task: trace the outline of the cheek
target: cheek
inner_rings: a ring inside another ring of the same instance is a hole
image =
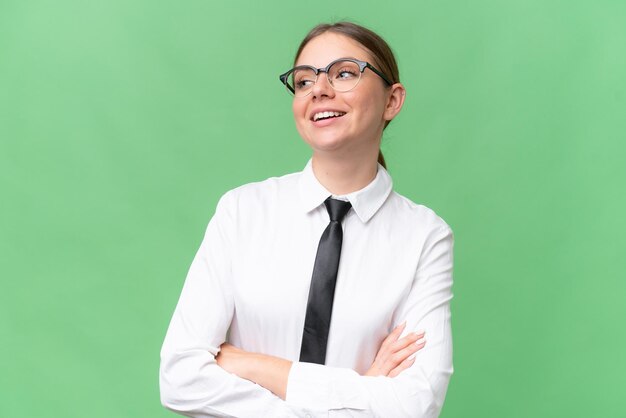
[[[381,117],[384,110],[384,98],[380,91],[376,87],[371,85],[371,83],[364,83],[361,90],[356,90],[348,97],[346,97],[353,110],[357,111],[363,117],[376,119],[379,115]]]
[[[294,119],[297,125],[300,125],[302,122],[302,118],[306,117],[305,116],[306,111],[306,107],[303,103],[303,101],[298,101],[294,99],[293,103],[292,104],[292,111]]]
[[[292,110],[296,128],[301,135],[303,135],[303,127],[305,122],[303,118],[305,118],[306,108],[302,101],[298,102],[299,101],[294,100],[292,104]]]
[[[297,119],[303,116],[306,110],[306,102],[303,100],[294,98],[292,102],[292,111],[295,118]]]
[[[380,98],[372,96],[363,99],[359,104],[359,108],[361,112],[361,116],[365,119],[363,122],[369,125],[375,125],[383,118],[384,106],[382,106]]]

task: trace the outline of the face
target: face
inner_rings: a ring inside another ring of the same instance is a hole
[[[301,136],[311,147],[314,153],[333,153],[337,155],[377,155],[385,122],[397,114],[389,111],[389,107],[394,95],[394,87],[388,88],[382,79],[367,68],[362,74],[358,85],[349,92],[335,92],[329,84],[325,73],[320,73],[310,95],[300,98],[294,97],[292,107],[296,126]],[[357,42],[343,35],[327,32],[309,41],[297,59],[296,65],[309,65],[321,69],[337,58],[354,58],[368,62],[376,66],[369,52]],[[316,115],[322,112],[331,112],[333,117],[316,120]]]

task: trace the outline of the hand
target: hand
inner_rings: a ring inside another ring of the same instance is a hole
[[[406,326],[406,322],[395,328],[383,342],[370,369],[365,374],[365,376],[382,376],[395,377],[414,363],[415,359],[414,354],[425,346],[426,340],[423,338],[426,332],[422,331],[415,333],[410,333],[403,338],[399,338]]]
[[[220,348],[220,351],[216,358],[218,365],[227,371],[241,377],[245,374],[244,371],[246,355],[250,354],[228,343],[223,343]]]

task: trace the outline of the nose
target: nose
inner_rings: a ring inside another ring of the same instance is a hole
[[[323,72],[320,72],[317,77],[316,81],[312,88],[312,97],[323,97],[321,96],[334,97],[334,90],[330,84],[327,73]]]

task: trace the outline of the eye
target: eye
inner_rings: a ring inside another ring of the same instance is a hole
[[[294,89],[299,90],[308,89],[312,87],[316,80],[316,76],[315,72],[307,68],[302,68],[304,69],[299,69],[295,71],[292,75],[292,80]]]
[[[344,66],[339,69],[336,73],[336,79],[345,80],[351,79],[357,77],[358,77],[358,72],[352,67],[348,66]]]
[[[294,85],[296,89],[302,89],[307,88],[313,85],[315,80],[308,78],[303,77],[295,81]]]

